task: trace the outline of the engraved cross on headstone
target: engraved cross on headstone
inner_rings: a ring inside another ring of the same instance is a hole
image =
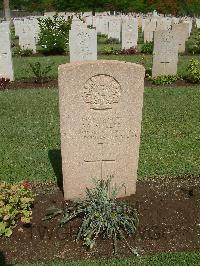
[[[110,159],[106,158],[105,159],[104,149],[107,149],[104,147],[104,143],[100,142],[102,143],[98,143],[99,149],[100,147],[100,151],[99,154],[97,150],[97,154],[98,154],[97,158],[91,159],[89,160],[85,159],[84,162],[88,164],[99,164],[100,170],[99,168],[100,172],[100,178],[102,179],[106,177],[104,174],[105,170],[108,166],[108,165],[112,163],[114,164],[117,161],[113,158]],[[113,173],[108,173],[108,176],[113,175]]]
[[[167,66],[170,62],[166,62],[168,61],[167,60],[160,62],[160,63],[164,65],[164,69],[166,70]]]
[[[103,179],[104,178],[103,174],[103,170],[106,163],[113,163],[111,162],[115,163],[115,160],[98,160],[90,161],[84,160],[85,163],[100,163],[101,174],[100,178]]]

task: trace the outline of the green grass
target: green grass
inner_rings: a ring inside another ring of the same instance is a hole
[[[1,120],[0,141],[1,145],[0,154],[0,180],[11,180],[18,181],[23,179],[38,181],[51,181],[56,179],[50,160],[59,165],[59,153],[56,151],[60,149],[59,119],[58,102],[58,91],[55,89],[35,89],[30,90],[21,90],[0,92],[0,100],[1,104],[0,113]],[[187,175],[191,174],[198,175],[200,172],[199,142],[200,130],[200,126],[199,122],[200,112],[199,104],[200,100],[200,87],[193,87],[191,88],[167,88],[145,89],[141,144],[139,170],[139,174],[140,178],[165,175],[163,176]]]
[[[34,77],[30,67],[30,63],[33,63],[38,61],[42,63],[42,65],[53,65],[52,70],[50,73],[50,77],[53,79],[56,79],[58,75],[58,67],[60,64],[64,64],[69,62],[69,56],[46,56],[48,57],[43,56],[39,56],[37,57],[14,57],[13,59],[14,65],[15,79],[18,80],[30,79]],[[98,59],[110,60],[115,60],[131,62],[135,63],[142,64],[148,69],[152,67],[152,55],[145,55],[139,54],[137,55],[100,55],[99,54]],[[190,59],[194,57],[200,59],[200,56],[179,56],[178,69],[178,74],[183,75],[186,73],[186,69],[187,65],[188,64]]]
[[[35,180],[53,180],[55,177],[48,155],[49,149],[60,149],[59,125],[58,102],[58,90],[31,90],[23,90],[3,92],[0,93],[0,99],[1,105],[0,114],[1,120],[0,143],[1,143],[0,156],[1,165],[0,172],[0,179],[6,180],[13,179],[17,181],[22,179]]]
[[[134,265],[141,266],[164,266],[162,265],[169,266],[199,266],[200,258],[200,253],[190,252],[186,253],[165,253],[154,256],[146,256],[142,257],[137,261],[135,263],[134,259],[128,258],[125,259],[105,260],[90,262],[58,262],[44,263],[46,264],[38,263],[34,263],[34,266],[48,265],[49,266],[106,266],[104,265],[111,266],[130,266]],[[31,264],[29,264],[17,264],[17,266],[27,266]]]
[[[148,89],[145,92],[144,109],[140,156],[139,173],[140,176],[157,176],[161,175],[168,176],[196,174],[197,176],[200,172],[200,159],[199,155],[200,145],[200,125],[199,121],[200,115],[200,92],[199,87],[193,88],[152,89],[154,90]]]

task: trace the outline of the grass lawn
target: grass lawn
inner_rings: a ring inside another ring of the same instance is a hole
[[[162,265],[169,266],[199,266],[200,258],[200,253],[190,252],[192,253],[165,253],[154,256],[149,256],[141,257],[138,261],[134,262],[134,259],[129,258],[125,259],[118,259],[106,261],[97,261],[88,263],[86,262],[68,262],[64,263],[58,262],[53,262],[45,264],[38,263],[33,265],[36,266],[46,265],[51,266],[106,266],[104,265],[111,266],[130,266],[134,265],[139,266],[164,266]],[[15,266],[27,266],[31,264],[29,264],[18,264]]]
[[[1,104],[0,113],[1,120],[0,141],[1,145],[0,154],[0,180],[15,181],[27,179],[37,181],[51,181],[56,179],[50,160],[59,165],[60,136],[59,129],[58,90],[54,89],[35,89],[27,90],[8,91],[0,92],[0,100]],[[141,179],[154,176],[176,176],[193,174],[197,176],[200,172],[199,142],[200,130],[199,116],[200,118],[200,87],[193,87],[191,88],[167,88],[145,89],[144,106],[139,169],[138,173]],[[49,157],[53,153],[53,158]]]
[[[43,66],[48,65],[53,65],[52,70],[49,74],[52,79],[56,79],[58,75],[58,67],[60,64],[64,64],[68,62],[69,62],[69,56],[40,56],[36,57],[13,57],[15,76],[16,80],[20,80],[33,78],[33,74],[30,67],[30,63],[36,62],[40,61]],[[139,54],[137,55],[100,55],[99,54],[98,59],[110,60],[117,60],[137,63],[142,64],[148,69],[152,67],[152,55],[145,55]],[[200,59],[200,56],[187,56],[183,55],[185,56],[179,56],[178,70],[178,74],[183,75],[186,73],[186,68],[188,63],[191,58],[196,58]]]
[[[56,177],[51,162],[60,166],[60,144],[58,98],[58,89],[34,89],[26,90],[8,91],[0,92],[0,101],[1,105],[0,112],[1,122],[0,139],[0,180],[11,181],[29,180],[32,181],[56,181]],[[165,88],[145,89],[140,155],[138,174],[141,180],[164,176],[176,176],[199,175],[200,171],[200,155],[199,157],[200,146],[200,85],[195,87],[181,88]],[[200,265],[200,253],[190,252],[186,253],[165,253],[154,256],[145,256],[140,258],[136,262],[130,258],[110,260],[109,261],[79,262],[64,263],[58,262],[53,262],[45,264],[37,263],[31,264],[36,266],[42,265],[57,266],[81,266],[126,265],[151,266],[174,265],[187,266]],[[43,65],[53,64],[53,67],[49,77],[56,80],[58,74],[57,69],[59,65],[69,62],[69,56],[50,56],[46,57],[14,57],[14,67],[16,80],[33,79],[33,74],[28,64],[40,61]],[[152,68],[152,55],[144,55],[140,54],[131,56],[123,55],[104,55],[98,56],[98,59],[127,61],[142,64],[147,68]],[[187,64],[192,57],[199,58],[199,56],[179,56],[178,71],[179,75],[185,75]],[[98,45],[98,51],[104,50],[111,46],[100,41]],[[115,43],[112,47],[119,49],[120,45]],[[16,264],[19,266],[28,266],[29,264]],[[7,265],[2,263],[0,259],[0,265]]]

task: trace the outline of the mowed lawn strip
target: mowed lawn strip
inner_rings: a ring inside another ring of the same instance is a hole
[[[58,75],[58,66],[69,62],[69,56],[37,56],[33,57],[13,57],[15,76],[16,80],[29,80],[34,78],[34,75],[30,67],[30,63],[40,62],[43,68],[44,67],[50,65],[52,66],[52,70],[50,71],[48,75],[49,75],[51,79],[57,79]],[[98,59],[111,60],[115,60],[131,62],[135,63],[142,64],[144,65],[146,69],[152,68],[152,55],[149,55],[137,54],[135,55],[100,55],[99,54]],[[190,59],[192,58],[196,58],[200,60],[200,56],[179,56],[178,69],[178,74],[183,75],[187,74],[186,73],[186,69]]]
[[[29,180],[34,181],[55,181],[56,177],[51,163],[52,159],[49,154],[53,154],[53,161],[58,167],[59,163],[60,137],[59,128],[58,89],[34,89],[28,90],[7,91],[0,92],[0,101],[1,105],[0,112],[0,166],[0,180],[11,181]],[[171,176],[198,175],[200,172],[200,158],[199,154],[200,146],[200,87],[194,87],[190,88],[167,88],[145,89],[140,156],[139,169],[138,171],[140,179],[149,178],[155,176]]]
[[[34,266],[40,266],[44,265],[49,266],[107,266],[133,266],[131,265],[140,266],[164,266],[162,265],[171,266],[199,266],[200,257],[200,253],[198,252],[191,252],[185,253],[187,252],[183,253],[164,253],[154,256],[150,256],[140,257],[138,260],[134,261],[135,260],[130,258],[124,259],[105,260],[90,262],[52,262],[43,264],[41,263],[34,263]],[[15,266],[31,266],[31,264],[18,264]]]

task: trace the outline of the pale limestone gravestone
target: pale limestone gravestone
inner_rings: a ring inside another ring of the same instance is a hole
[[[150,19],[148,18],[144,18],[142,21],[142,32],[144,32],[145,25],[147,25],[150,21]]]
[[[192,25],[193,23],[191,19],[187,19],[182,22],[185,23],[189,24],[189,30],[188,28],[185,30],[189,31],[188,34],[188,39],[190,35],[192,30]]]
[[[121,18],[117,17],[110,17],[109,21],[108,32],[108,38],[111,38],[116,39],[120,41],[121,39]]]
[[[28,49],[33,51],[33,53],[36,53],[36,37],[33,25],[29,24],[24,24],[23,30],[22,31],[19,36],[19,45],[22,50],[26,50]]]
[[[82,16],[85,17],[91,17],[92,15],[92,11],[88,12],[84,12]]]
[[[55,10],[54,12],[46,12],[44,13],[44,17],[52,17],[56,15],[56,14]]]
[[[177,38],[171,30],[167,30],[169,31],[155,31],[154,36],[154,42],[153,61],[152,76],[155,77],[162,75],[176,75],[177,73],[178,53],[178,40]]]
[[[69,32],[69,42],[70,58],[70,62],[89,61],[93,60],[97,60],[97,33],[95,29],[81,28],[77,29],[71,30]]]
[[[87,27],[86,23],[85,23],[81,20],[75,16],[74,16],[72,20],[71,26],[71,30],[77,30],[78,31],[83,28],[86,29],[87,29]]]
[[[137,17],[138,21],[138,27],[141,28],[142,28],[143,20],[143,19],[142,15],[140,15]]]
[[[196,18],[196,27],[199,28],[200,28],[200,19]]]
[[[61,17],[65,17],[66,13],[67,12],[58,12],[58,16]]]
[[[154,33],[156,29],[157,22],[154,20],[152,20],[152,21],[148,23],[148,22],[145,23],[144,30],[144,43],[148,42],[152,42],[153,40]]]
[[[85,22],[87,26],[93,26],[93,16],[89,16],[85,17]]]
[[[13,20],[15,30],[15,34],[16,36],[20,36],[21,32],[22,34],[23,28],[23,19],[14,18],[16,19]]]
[[[136,18],[125,18],[122,23],[122,49],[128,49],[132,47],[137,47],[138,37],[138,22]]]
[[[164,30],[170,30],[171,28],[171,20],[165,18],[161,18],[157,20],[156,32],[157,31]]]
[[[119,197],[134,194],[136,190],[136,186],[139,151],[143,101],[144,79],[145,71],[143,66],[127,62],[113,61],[100,61],[76,63],[63,65],[59,66],[59,99],[60,111],[62,166],[64,185],[64,196],[66,200],[73,200],[83,196],[85,192],[86,187],[90,188],[94,185],[91,179],[104,179],[109,176],[113,176],[112,184],[123,185],[123,188],[118,195]]]
[[[13,81],[14,80],[13,65],[12,58],[11,45],[10,32],[9,27],[9,23],[1,23],[0,26],[0,78],[6,78],[11,80],[9,81]]]
[[[97,27],[98,27],[97,29],[98,31],[96,32],[106,35],[108,35],[108,16],[101,16],[100,18],[99,16]]]
[[[187,23],[181,23],[179,24],[174,24],[172,27],[172,28],[174,32],[175,36],[177,36],[178,40],[179,53],[184,53],[185,51],[185,44],[189,37],[189,24]]]

